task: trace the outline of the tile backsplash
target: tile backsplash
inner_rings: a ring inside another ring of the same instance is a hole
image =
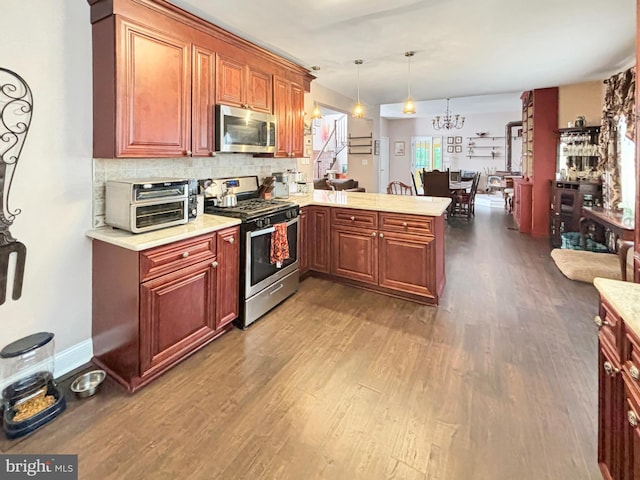
[[[187,178],[195,178],[199,179],[234,176],[257,175],[260,182],[265,177],[275,173],[297,168],[297,160],[293,158],[273,158],[255,157],[243,154],[219,154],[214,157],[134,159],[93,159],[93,228],[104,226],[105,212],[105,183],[109,180],[157,178],[164,177]]]

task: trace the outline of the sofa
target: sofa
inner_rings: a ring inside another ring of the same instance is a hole
[[[314,179],[314,189],[319,190],[331,190],[331,185],[337,190],[352,192],[366,192],[365,188],[358,186],[358,181],[351,179],[335,179],[329,180],[325,178]]]

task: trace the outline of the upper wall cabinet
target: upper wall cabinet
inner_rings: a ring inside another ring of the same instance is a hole
[[[304,91],[301,85],[276,76],[274,80],[274,112],[277,122],[277,142],[275,156],[280,157],[302,157],[304,145]]]
[[[246,41],[179,8],[165,0],[87,0],[90,5],[93,41],[93,100],[94,158],[133,157],[153,158],[158,157],[207,156],[214,153],[214,108],[216,103],[238,106],[272,114],[274,97],[273,79],[276,75],[298,89],[294,91],[290,88],[284,108],[294,108],[295,112],[281,112],[287,119],[287,130],[302,128],[303,95],[310,90],[311,75],[306,69]],[[288,137],[286,151],[302,155],[302,134],[293,141]]]
[[[94,25],[94,156],[102,158],[121,157],[177,157],[193,155],[211,155],[213,151],[213,116],[215,73],[215,53],[204,47],[191,44],[186,37],[180,37],[178,27],[170,35],[115,15]],[[115,59],[115,73],[105,74],[110,70]],[[115,45],[115,58],[107,53]],[[113,37],[116,42],[108,42]]]
[[[216,103],[224,104],[268,113],[272,113],[272,75],[268,74],[234,59],[223,55],[217,55],[217,67],[218,71]]]

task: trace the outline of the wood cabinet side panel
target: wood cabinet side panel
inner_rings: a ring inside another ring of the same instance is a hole
[[[290,143],[288,134],[289,130],[290,113],[290,91],[289,82],[275,76],[273,84],[273,107],[276,118],[276,150],[273,156],[280,157],[288,157],[290,150]]]
[[[323,273],[329,273],[331,268],[330,261],[330,216],[329,207],[314,207],[309,208],[308,212],[309,214],[309,265],[311,270]]]
[[[93,158],[111,158],[115,156],[116,120],[116,57],[114,49],[115,41],[115,18],[111,16],[92,25],[92,48],[93,60],[92,64],[93,88]]]
[[[304,156],[304,91],[302,87],[294,83],[291,83],[291,95],[290,110],[291,114],[290,127],[290,140],[292,156],[299,158]]]
[[[308,217],[308,207],[304,207],[300,209],[299,222],[299,270],[302,275],[309,270],[309,235],[308,230],[309,226]]]
[[[214,150],[214,129],[215,87],[215,53],[204,47],[193,45],[192,74],[192,123],[191,148],[193,156],[210,156]]]
[[[218,263],[217,272],[216,313],[216,329],[219,329],[237,318],[239,314],[240,262],[240,231],[239,227],[235,227],[218,232],[217,249],[217,259]]]
[[[138,252],[125,249],[93,239],[92,246],[92,329],[93,355],[127,383],[139,373],[139,307]]]

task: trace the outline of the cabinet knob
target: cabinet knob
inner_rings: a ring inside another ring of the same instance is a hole
[[[634,365],[632,365],[629,370],[630,375],[633,379],[637,381],[640,380],[640,370]]]
[[[378,236],[377,235],[377,232],[372,232],[371,236],[374,237]]]
[[[192,156],[192,152],[191,150],[187,150],[183,152],[185,156]]]
[[[403,222],[402,225],[402,226],[406,228],[408,226],[407,222]]]
[[[619,369],[616,369],[609,361],[605,361],[603,365],[605,372],[607,375],[612,377],[616,375],[619,371]]]
[[[354,215],[353,217],[352,215],[350,218],[351,221],[354,221],[355,219]]]
[[[230,237],[226,240],[230,243],[233,244],[235,241],[234,237]]]
[[[183,252],[182,257],[185,258],[189,257],[189,252]]]
[[[636,413],[631,410],[630,409],[627,413],[627,418],[630,425],[635,428],[638,426],[638,419]]]
[[[604,326],[608,326],[609,324],[607,321],[603,321],[599,315],[594,318],[594,320],[595,324],[599,327],[597,328],[601,328]]]
[[[384,234],[382,233],[380,233],[379,236],[380,238],[384,238]]]
[[[217,261],[213,261],[211,265],[213,268],[217,268],[218,264],[218,262]]]

